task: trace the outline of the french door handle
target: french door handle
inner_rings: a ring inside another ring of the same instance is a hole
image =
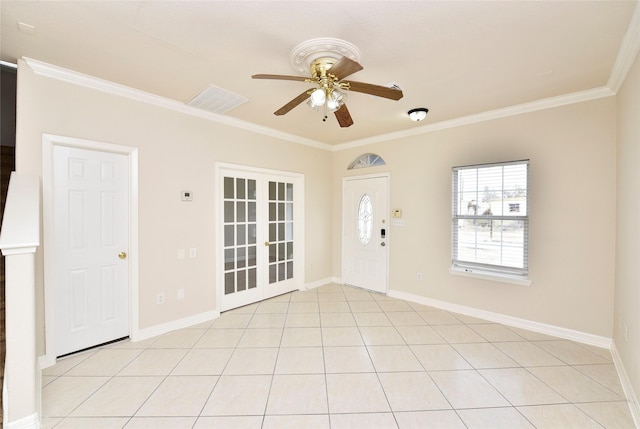
[[[265,241],[264,245],[268,247],[269,246],[269,242],[267,241]]]

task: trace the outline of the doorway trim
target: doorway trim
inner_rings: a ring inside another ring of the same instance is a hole
[[[344,205],[345,191],[345,184],[350,181],[371,179],[378,178],[387,178],[387,186],[386,193],[387,199],[386,203],[388,211],[390,210],[390,203],[391,197],[390,193],[391,183],[391,174],[387,172],[385,173],[378,173],[363,175],[342,177],[341,214],[341,283],[344,283],[345,277],[346,256],[345,241],[344,239],[346,226],[344,222],[345,214],[346,209]],[[391,239],[390,218],[391,214],[389,211],[386,215],[389,221],[387,227],[388,234],[386,240],[386,244],[385,248],[386,256],[385,258],[386,264],[385,288],[388,294],[389,290],[390,266],[389,262],[390,256]]]
[[[222,307],[224,284],[223,250],[223,226],[224,212],[222,190],[223,172],[228,171],[244,172],[265,175],[271,175],[290,178],[296,182],[298,186],[295,194],[296,204],[294,233],[295,243],[294,249],[295,254],[294,259],[298,261],[294,267],[294,276],[299,279],[298,290],[306,289],[305,270],[305,187],[304,174],[288,171],[263,168],[230,163],[216,162],[214,166],[215,212],[215,225],[214,252],[216,275],[215,281],[216,297],[216,310],[220,312]]]
[[[134,147],[49,134],[42,134],[43,225],[43,233],[44,273],[43,277],[44,309],[45,354],[39,357],[40,368],[45,368],[56,364],[55,347],[55,296],[54,245],[54,227],[53,210],[54,206],[53,167],[53,154],[55,146],[64,146],[82,149],[121,154],[127,156],[129,168],[129,270],[128,274],[129,286],[129,336],[133,341],[139,335],[139,283],[138,279],[139,267],[138,218],[138,148]]]

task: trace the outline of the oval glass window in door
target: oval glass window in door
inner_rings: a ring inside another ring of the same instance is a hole
[[[359,241],[362,245],[366,245],[371,240],[373,225],[373,211],[371,199],[366,193],[361,198],[359,203],[357,224]]]

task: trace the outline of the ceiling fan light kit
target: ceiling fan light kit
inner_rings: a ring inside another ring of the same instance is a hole
[[[310,98],[309,102],[311,107],[316,108],[320,107],[324,105],[327,97],[326,96],[325,90],[321,88],[319,88],[312,91],[311,90]]]
[[[412,109],[407,112],[410,119],[417,122],[422,120],[427,116],[428,110],[429,109],[423,108],[416,108]]]
[[[306,100],[308,105],[317,110],[324,106],[324,114],[323,121],[327,120],[327,112],[333,112],[341,128],[352,126],[353,121],[345,103],[346,91],[351,91],[363,93],[399,101],[403,96],[402,90],[396,87],[388,87],[353,81],[346,81],[342,79],[364,68],[358,62],[360,54],[355,46],[343,40],[327,38],[320,38],[304,42],[295,47],[290,56],[291,65],[300,72],[310,73],[311,77],[262,74],[252,75],[253,79],[268,79],[300,81],[316,85],[316,87],[305,91],[273,113],[278,116],[285,114]]]

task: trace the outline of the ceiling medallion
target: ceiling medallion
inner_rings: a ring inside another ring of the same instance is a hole
[[[356,62],[360,62],[360,51],[356,46],[346,41],[334,38],[314,38],[301,43],[294,48],[290,54],[290,64],[296,71],[304,75],[308,74],[312,62],[319,58],[328,57],[338,59],[346,57]]]

